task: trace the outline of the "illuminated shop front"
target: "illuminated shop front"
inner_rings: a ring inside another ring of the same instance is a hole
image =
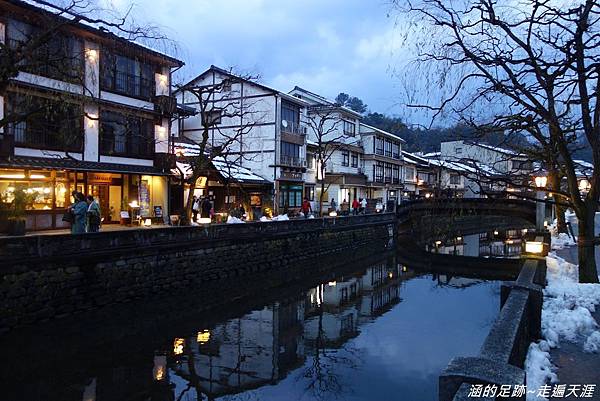
[[[161,211],[167,211],[167,184],[166,177],[162,176],[134,173],[95,171],[79,171],[75,170],[25,167],[21,169],[0,167],[0,201],[7,209],[12,202],[16,191],[23,191],[27,194],[26,201],[26,229],[30,231],[68,228],[69,224],[61,221],[66,209],[72,202],[71,192],[76,190],[87,195],[93,195],[100,205],[103,224],[117,224],[121,222],[121,211],[126,211],[134,216],[149,218],[163,218]],[[130,205],[134,200],[136,206],[133,211]]]

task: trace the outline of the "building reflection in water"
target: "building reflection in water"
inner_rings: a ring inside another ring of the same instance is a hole
[[[167,353],[157,352],[154,356],[152,401],[213,399],[226,395],[239,393],[269,384],[274,384],[285,378],[290,372],[300,368],[310,384],[313,378],[314,391],[336,391],[335,374],[333,364],[322,363],[359,334],[361,325],[373,320],[400,302],[400,285],[403,278],[414,277],[414,273],[404,266],[396,265],[395,260],[391,258],[359,272],[338,277],[334,280],[323,283],[300,294],[208,328],[200,328],[196,334],[172,339],[172,347]]]
[[[522,250],[523,236],[527,233],[527,229],[512,229],[508,230],[497,230],[481,233],[454,237],[447,239],[437,239],[425,244],[425,249],[430,252],[453,255],[477,257],[519,257]]]

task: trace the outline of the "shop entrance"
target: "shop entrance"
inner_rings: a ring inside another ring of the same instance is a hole
[[[87,193],[92,195],[96,199],[99,204],[103,221],[104,222],[110,222],[111,218],[110,213],[110,205],[109,201],[110,199],[109,184],[91,184],[93,185],[88,185],[88,189]]]

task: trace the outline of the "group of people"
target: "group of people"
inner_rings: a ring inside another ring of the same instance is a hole
[[[213,210],[212,202],[206,197],[198,197],[194,195],[192,202],[192,207],[193,221],[196,221],[199,213],[201,218],[212,218]]]
[[[76,234],[98,232],[101,224],[101,208],[92,195],[85,195],[82,193],[77,191],[73,191],[72,194],[74,201],[68,208],[62,220],[71,223],[71,233]]]
[[[363,214],[366,213],[367,203],[366,198],[354,198],[354,199],[351,205],[351,210],[353,215]],[[313,211],[310,201],[305,197],[302,203],[301,207],[301,211],[305,218],[308,218]],[[349,214],[349,203],[344,199],[339,210],[340,210],[343,215]],[[329,207],[329,211],[338,211],[338,207],[337,203],[334,198],[332,198]]]

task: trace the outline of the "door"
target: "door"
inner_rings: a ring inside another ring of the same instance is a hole
[[[111,220],[110,215],[109,192],[109,184],[94,184],[88,186],[88,194],[90,194],[96,199],[99,204],[101,211],[101,215],[103,219],[103,222],[108,222]]]

